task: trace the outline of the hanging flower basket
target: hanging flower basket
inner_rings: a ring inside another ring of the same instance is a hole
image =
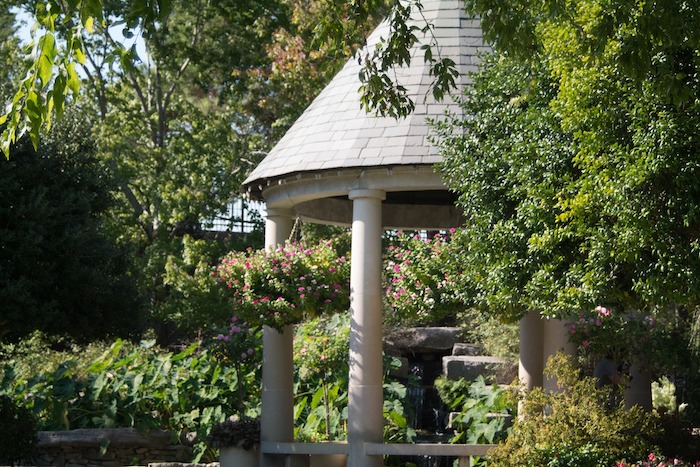
[[[250,323],[269,326],[280,331],[287,325],[300,323],[304,318],[346,311],[349,307],[349,288],[350,264],[343,252],[339,252],[333,241],[324,240],[310,247],[302,243],[290,242],[276,249],[258,250],[249,249],[243,252],[232,252],[223,258],[216,272],[219,279],[230,291],[230,299],[236,315],[241,319]]]

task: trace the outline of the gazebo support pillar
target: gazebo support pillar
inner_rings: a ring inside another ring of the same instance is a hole
[[[543,339],[543,368],[546,367],[547,361],[549,357],[553,356],[559,351],[572,356],[576,356],[576,346],[569,341],[569,334],[566,322],[559,319],[551,318],[544,320]],[[551,391],[558,391],[557,383],[555,379],[551,378],[547,378],[543,376],[543,389]]]
[[[519,377],[520,383],[527,392],[535,387],[541,387],[543,383],[543,321],[539,312],[535,311],[529,311],[520,321],[520,336]]]
[[[352,238],[350,287],[351,293],[350,313],[351,318],[349,360],[348,435],[349,452],[348,467],[381,467],[383,463],[382,456],[365,454],[365,443],[381,443],[383,439],[383,388],[381,263],[382,203],[386,196],[384,190],[358,190],[350,191],[349,197],[353,202]]]
[[[293,330],[291,326],[287,326],[282,333],[272,328],[264,327],[263,332],[262,406],[261,423],[261,441],[286,442],[293,442],[293,382],[294,378],[293,357]],[[265,233],[265,248],[273,248],[283,244],[288,239],[293,227],[293,214],[291,210],[285,209],[268,209],[265,215],[266,220]],[[281,467],[285,465],[283,457],[261,454],[261,467]]]

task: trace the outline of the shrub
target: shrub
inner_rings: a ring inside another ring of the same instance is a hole
[[[591,466],[610,466],[620,459],[643,459],[654,448],[654,435],[658,429],[658,418],[653,414],[646,413],[639,407],[625,409],[621,406],[610,408],[607,404],[610,389],[596,389],[594,378],[581,377],[578,369],[569,357],[559,354],[549,360],[545,373],[556,378],[560,391],[551,392],[536,388],[526,394],[521,405],[521,417],[515,421],[512,432],[505,442],[492,450],[489,456],[489,465],[500,466],[578,465]],[[561,455],[577,459],[573,464],[561,464]]]
[[[13,466],[15,462],[31,460],[35,454],[37,438],[37,427],[33,415],[26,409],[18,406],[8,397],[4,396],[0,396],[0,464],[4,465],[9,464]]]
[[[298,439],[321,440],[341,440],[346,438],[345,425],[346,420],[348,363],[350,323],[348,312],[334,315],[318,317],[305,322],[296,327],[294,343],[294,361],[298,376],[296,414],[298,420],[305,420],[296,427]]]

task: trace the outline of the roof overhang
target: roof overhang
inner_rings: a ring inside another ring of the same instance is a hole
[[[323,171],[302,172],[264,181],[264,185],[248,186],[251,193],[263,198],[269,208],[284,208],[291,209],[304,220],[317,223],[349,226],[352,222],[352,202],[347,197],[352,190],[381,190],[387,194],[382,214],[384,228],[429,229],[441,230],[459,226],[464,222],[461,212],[454,204],[457,197],[447,189],[443,180],[432,165],[404,165],[402,166],[349,168]]]

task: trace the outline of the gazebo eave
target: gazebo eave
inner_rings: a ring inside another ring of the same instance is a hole
[[[354,190],[380,190],[389,194],[396,194],[394,203],[385,203],[382,210],[382,220],[384,228],[425,229],[445,229],[458,226],[463,222],[461,210],[455,206],[448,196],[436,201],[425,196],[425,202],[417,205],[413,203],[401,202],[401,193],[415,193],[420,199],[421,193],[436,192],[447,192],[444,181],[432,164],[415,164],[386,167],[360,167],[292,174],[288,176],[265,180],[256,187],[270,209],[291,209],[304,220],[319,223],[349,226],[352,222],[352,204],[347,195]]]

